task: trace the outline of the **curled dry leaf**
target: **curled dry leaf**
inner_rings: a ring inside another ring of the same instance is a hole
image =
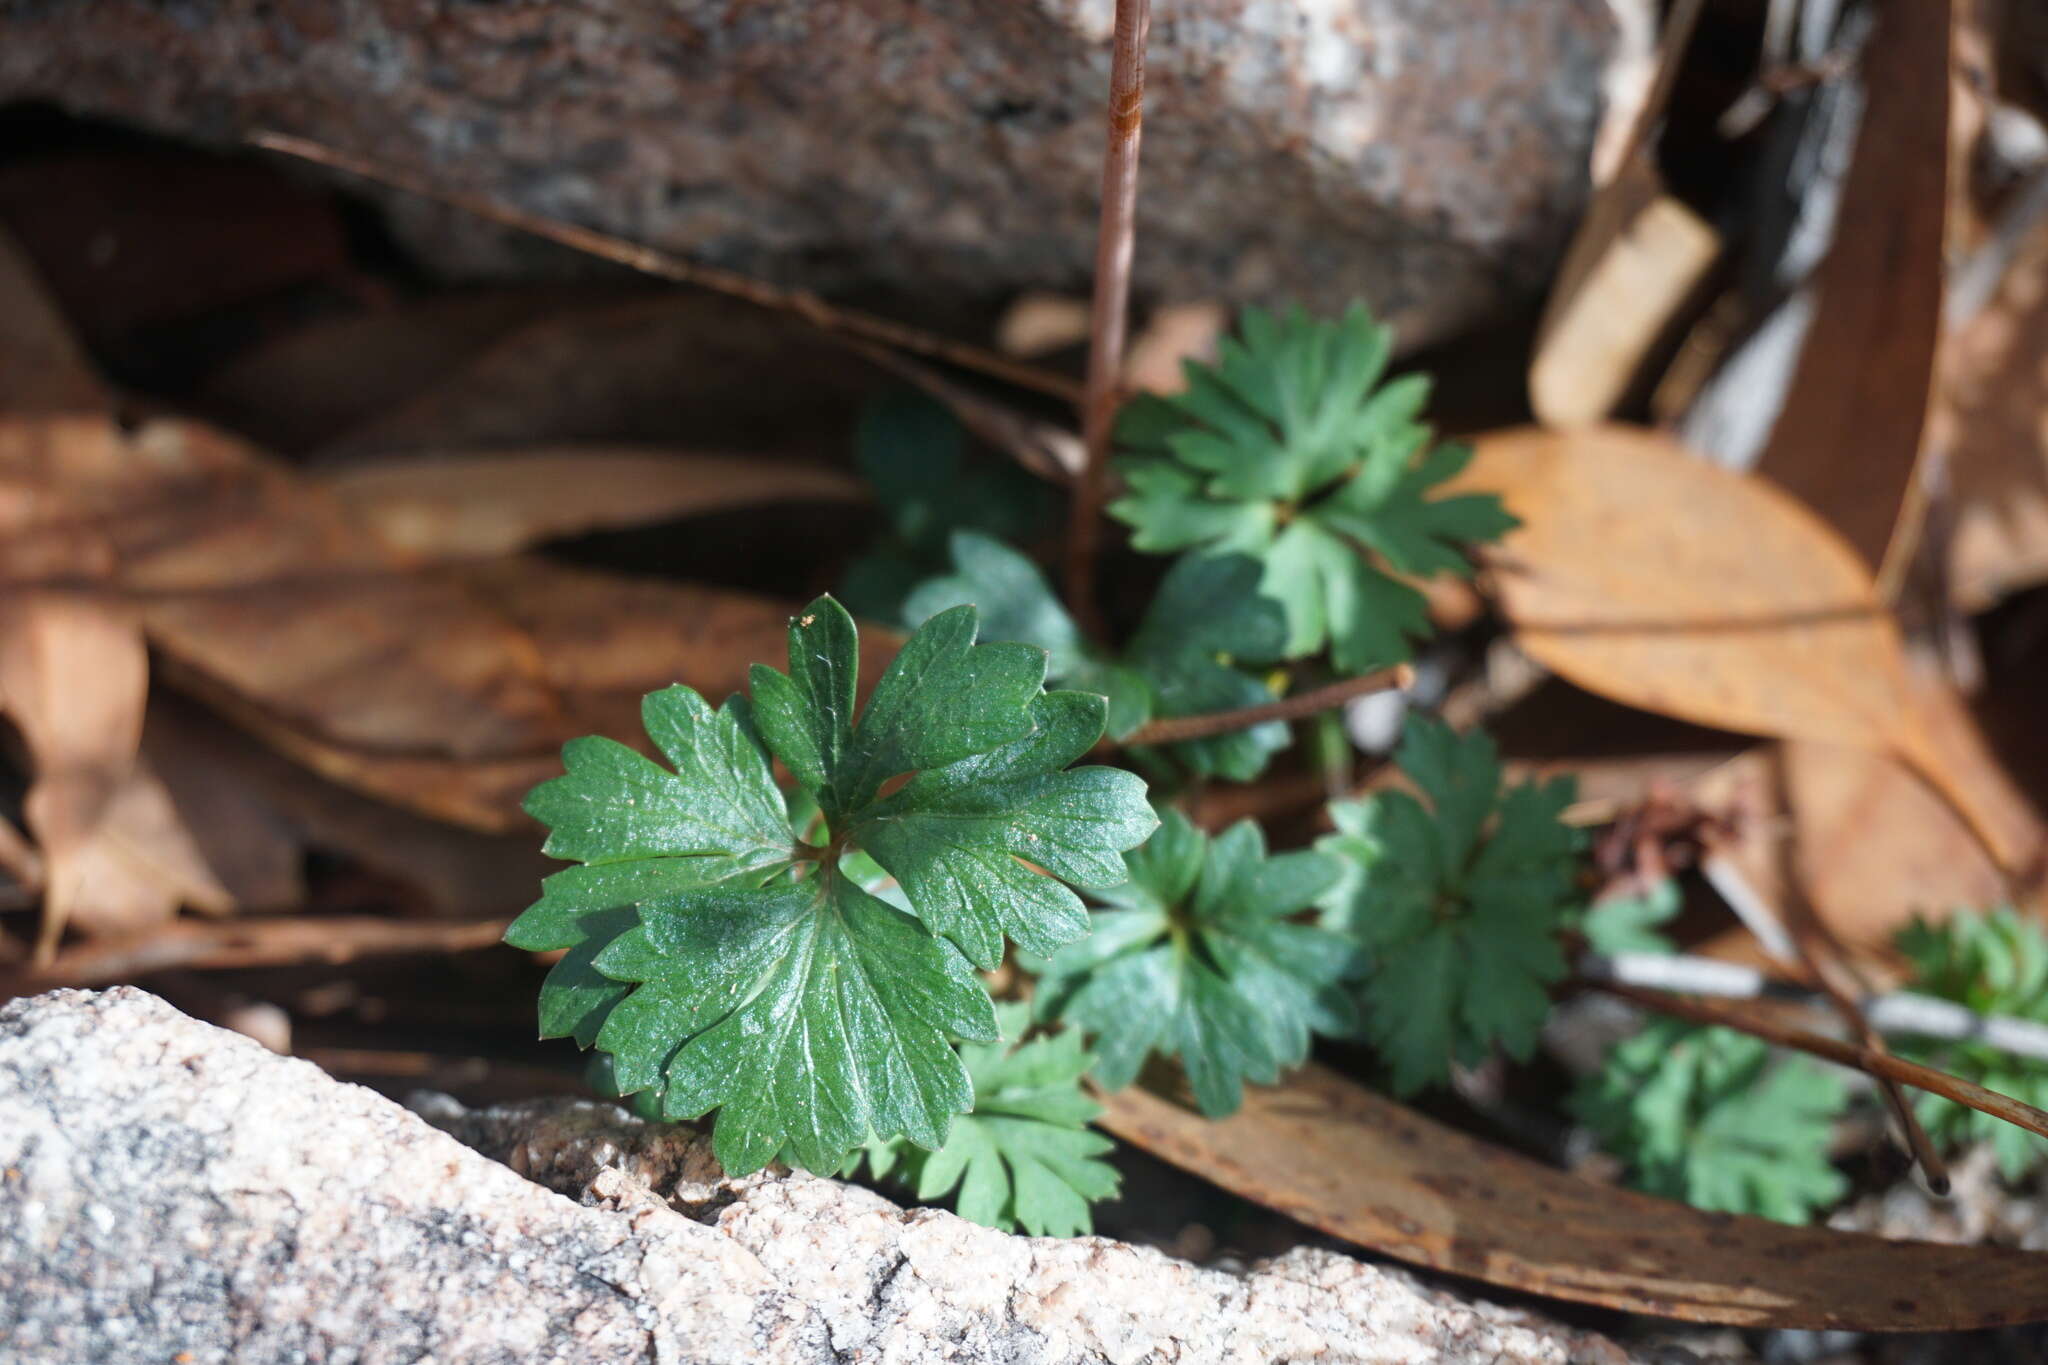
[[[1820,513],[1887,583],[1900,573],[1915,541],[1922,504],[1915,479],[1942,326],[1947,210],[1950,203],[1952,0],[1882,5],[1861,63],[1866,102],[1828,256],[1814,274],[1818,304],[1781,412],[1756,468]]]
[[[606,447],[469,453],[358,465],[330,472],[320,483],[394,551],[422,560],[483,558],[513,553],[541,542],[595,530],[646,524],[683,516],[744,507],[813,500],[858,501],[866,496],[862,483],[851,475],[819,465],[746,455]]]
[[[1703,1212],[1556,1170],[1451,1129],[1312,1064],[1275,1087],[1251,1087],[1239,1113],[1216,1121],[1135,1087],[1107,1096],[1100,1124],[1121,1138],[1231,1191],[1347,1241],[1401,1259],[1522,1291],[1653,1315],[1749,1327],[1918,1331],[1980,1328],[2048,1319],[2048,1256],[2014,1249],[1887,1241],[1865,1235]]]
[[[790,608],[775,600],[735,591],[567,566],[531,556],[434,569],[426,578],[455,589],[514,635],[537,662],[543,683],[560,702],[560,716],[537,743],[462,757],[439,750],[402,751],[386,745],[353,745],[284,720],[204,676],[184,677],[186,688],[279,751],[335,783],[433,818],[491,834],[531,829],[519,803],[536,783],[559,772],[558,745],[579,734],[600,733],[628,739],[641,733],[639,710],[642,694],[677,681],[720,698],[745,687],[749,665],[785,649]],[[894,652],[888,631],[863,631],[862,686],[871,686]]]
[[[1877,597],[1869,569],[1853,548],[1805,507],[1768,483],[1696,460],[1668,437],[1643,429],[1609,425],[1568,432],[1517,429],[1484,437],[1462,484],[1499,493],[1524,524],[1487,553],[1501,604],[1527,654],[1576,684],[1630,705],[1737,732],[1852,746],[1897,755],[1939,790],[2009,873],[2025,868],[2036,858],[1928,733],[1914,699],[1897,626]]]
[[[414,569],[329,496],[247,446],[193,422],[156,421],[128,434],[102,418],[0,419],[0,527],[0,579],[42,573],[93,574],[129,597],[170,679],[328,779],[434,817],[491,832],[523,827],[519,799],[554,768],[559,744],[593,728],[624,734],[640,693],[679,679],[721,696],[742,686],[748,664],[780,650],[788,607],[744,594],[558,567],[536,560]]]
[[[92,933],[144,928],[169,917],[183,904],[219,913],[231,908],[229,897],[209,872],[153,773],[138,760],[148,683],[147,655],[135,617],[124,605],[86,592],[16,590],[0,596],[0,708],[22,737],[34,777],[23,810],[42,857],[43,917],[37,955],[48,957],[67,923]]]
[[[37,955],[47,958],[67,926],[91,934],[143,931],[171,917],[182,907],[220,915],[235,909],[236,899],[215,875],[157,773],[139,752],[148,682],[146,654],[138,623],[126,606],[86,593],[19,591],[0,597],[0,710],[21,734],[34,776],[23,809],[39,849],[43,916]]]

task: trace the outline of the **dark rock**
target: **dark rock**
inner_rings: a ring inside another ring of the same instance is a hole
[[[99,0],[88,6],[0,0],[0,101],[29,98],[219,144],[267,126],[428,173],[437,181],[776,280],[892,298],[908,313],[988,303],[1025,287],[1082,290],[1092,255],[1113,0],[580,0],[507,4],[422,0]],[[1296,299],[1325,311],[1361,295],[1397,321],[1409,345],[1439,338],[1540,287],[1580,206],[1613,25],[1608,0],[1175,0],[1155,6],[1136,280],[1154,299]],[[525,273],[544,259],[443,210],[392,201],[401,235],[451,273]]]

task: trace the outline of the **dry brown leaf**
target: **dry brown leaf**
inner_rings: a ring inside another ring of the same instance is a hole
[[[1600,421],[1614,414],[1641,382],[1648,360],[1667,341],[1689,305],[1696,300],[1721,254],[1720,236],[1682,201],[1637,178],[1638,193],[1625,203],[1618,192],[1602,205],[1602,212],[1625,215],[1575,288],[1546,315],[1545,330],[1530,367],[1529,386],[1532,411],[1548,426],[1571,426]]]
[[[388,454],[596,443],[774,451],[841,447],[873,375],[841,347],[801,322],[737,301],[694,293],[668,293],[575,309],[519,327],[411,399],[321,446],[321,458],[337,462]]]
[[[412,569],[330,497],[248,447],[196,423],[157,421],[130,435],[102,419],[0,420],[0,528],[20,531],[10,543],[55,547],[34,563],[64,567],[63,551],[89,550],[69,564],[128,592],[170,679],[319,774],[407,809],[493,833],[526,828],[518,803],[530,787],[556,770],[559,744],[592,729],[625,737],[637,733],[640,694],[678,680],[719,698],[743,686],[748,665],[783,653],[788,606],[745,594],[515,560],[433,569]],[[868,651],[877,668],[887,649]]]
[[[1524,524],[1488,554],[1502,606],[1531,657],[1587,690],[1645,709],[1737,732],[1846,745],[1896,754],[1941,789],[2009,873],[2030,867],[2039,849],[2015,842],[2010,827],[1926,732],[1908,678],[1897,626],[1877,598],[1868,568],[1851,547],[1804,506],[1761,479],[1735,474],[1692,457],[1672,440],[1648,430],[1611,425],[1563,433],[1520,428],[1482,438],[1462,486],[1499,492]]]
[[[1903,568],[1917,534],[1921,501],[1914,481],[1942,326],[1946,217],[1950,202],[1952,0],[1882,5],[1861,66],[1867,101],[1839,211],[1836,238],[1813,278],[1819,301],[1785,403],[1757,469],[1817,510],[1887,582]]]
[[[198,424],[164,419],[127,434],[106,419],[0,420],[0,531],[16,531],[19,544],[92,545],[73,572],[97,572],[132,593],[151,641],[182,670],[233,690],[258,709],[331,741],[404,753],[475,757],[539,751],[561,734],[561,711],[527,639],[453,583],[405,572],[401,560],[333,501],[250,448]]]
[[[1804,897],[1824,923],[1850,948],[1882,951],[1895,930],[1917,911],[1938,919],[1957,907],[1994,905],[2005,897],[2004,880],[1967,828],[1907,767],[1887,755],[1837,746],[1794,742],[1784,745],[1782,758],[1795,873]]]
[[[114,875],[122,860],[105,842],[116,807],[127,830],[145,827],[155,811],[134,779],[148,685],[147,656],[135,618],[123,605],[84,592],[20,591],[0,596],[0,709],[19,732],[33,773],[23,812],[44,860],[44,911],[38,953],[47,956],[68,921],[131,923],[145,914]]]
[[[272,449],[299,452],[365,424],[450,376],[497,340],[543,316],[591,302],[587,291],[528,286],[509,290],[483,290],[434,295],[413,303],[318,320],[231,361],[209,376],[197,402],[201,411]]]
[[[184,683],[199,675],[316,740],[397,756],[425,755],[484,760],[543,750],[563,734],[562,701],[543,679],[544,667],[531,640],[453,582],[395,572],[361,576],[308,576],[208,592],[151,595],[140,602],[148,636],[173,667],[168,675]]]
[[[1134,1087],[1106,1097],[1101,1125],[1122,1139],[1231,1191],[1347,1241],[1394,1257],[1517,1290],[1659,1316],[1748,1327],[1919,1331],[1976,1328],[2048,1319],[2048,1256],[2011,1249],[1905,1242],[1695,1210],[1558,1171],[1449,1128],[1316,1066],[1309,1065],[1276,1087],[1248,1087],[1239,1113],[1216,1121]]]
[[[282,911],[300,908],[306,902],[305,853],[309,842],[249,774],[226,761],[229,750],[258,750],[254,741],[159,688],[150,700],[142,741],[142,760],[157,778],[208,871],[238,911]],[[305,788],[317,785],[308,773],[272,756],[269,760]]]
[[[1039,291],[1027,291],[1008,304],[997,324],[995,346],[1002,354],[1023,359],[1036,359],[1083,343],[1088,339],[1090,308],[1088,299]]]
[[[1792,842],[1792,869],[1804,901],[1845,945],[1863,953],[1884,953],[1895,931],[1916,913],[1939,919],[1959,908],[1990,906],[2007,898],[2007,882],[1965,823],[1904,764],[1889,756],[1834,746],[1794,742],[1783,745],[1783,781]],[[1977,808],[1998,824],[2001,840],[2013,848],[2043,848],[2043,823],[1995,760],[1960,700],[1946,686],[1916,680],[1915,697],[1931,744],[1942,754],[1943,767],[1976,793]]]
[[[1556,275],[1537,336],[1529,379],[1532,410],[1547,424],[1572,425],[1603,419],[1636,381],[1641,363],[1695,288],[1718,248],[1709,231],[1666,194],[1655,160],[1654,134],[1674,89],[1683,58],[1701,10],[1701,0],[1679,0],[1665,17],[1649,81],[1627,95],[1632,106],[1602,129],[1595,169],[1598,185]]]
[[[115,790],[90,835],[76,844],[54,846],[44,840],[50,866],[44,883],[44,924],[67,927],[95,937],[148,931],[172,919],[181,908],[222,916],[237,910],[237,902],[207,860],[187,822],[146,758],[138,758]]]
[[[1896,626],[1874,596],[1868,570],[1845,543],[1810,512],[1766,483],[1710,466],[1657,432],[1612,425],[1564,433],[1521,428],[1481,438],[1461,484],[1499,492],[1523,524],[1490,553],[1500,598],[1526,652],[1558,673],[1598,694],[1698,723],[1743,732],[1891,749],[1906,716],[1904,659]]]
[[[1214,363],[1220,340],[1230,327],[1229,311],[1220,303],[1200,302],[1165,306],[1156,309],[1132,341],[1124,363],[1124,382],[1127,389],[1165,394],[1178,393],[1186,386],[1183,364],[1190,360]]]
[[[94,412],[104,410],[111,399],[91,362],[16,243],[4,232],[0,232],[0,412]]]
[[[551,866],[528,829],[509,837],[492,837],[427,819],[322,780],[206,710],[173,694],[153,698],[143,746],[208,860],[243,908],[295,909],[306,901],[300,865],[308,848],[346,854],[364,868],[413,892],[415,904],[440,917],[500,915],[525,903]]]
[[[511,630],[536,659],[544,683],[562,707],[550,730],[526,748],[455,758],[444,751],[408,753],[377,745],[353,746],[253,705],[244,695],[207,677],[182,676],[187,689],[275,749],[332,781],[410,811],[486,833],[525,832],[532,827],[519,805],[534,784],[559,772],[558,745],[583,733],[601,733],[628,743],[641,743],[640,698],[647,692],[679,681],[718,701],[744,687],[751,663],[780,660],[787,648],[789,605],[736,591],[567,566],[531,556],[443,568],[423,578],[461,593]],[[887,630],[863,629],[862,686],[871,686],[893,654],[895,639]]]
[[[385,955],[445,954],[485,949],[500,943],[510,916],[471,920],[402,920],[385,917],[353,916],[331,918],[247,916],[216,923],[181,922],[144,934],[71,947],[48,964],[31,970],[0,973],[0,1000],[67,986],[89,986],[129,980],[153,972],[192,968],[227,969],[307,963],[338,964]]]
[[[510,554],[542,542],[589,531],[652,523],[694,514],[797,501],[860,501],[867,495],[861,480],[821,465],[747,455],[604,447],[471,453],[366,464],[333,471],[319,481],[353,515],[396,551],[416,559],[473,559]]]
[[[1943,366],[1945,423],[1957,518],[1949,565],[1952,596],[1964,610],[1981,610],[2010,592],[2048,578],[2048,224],[2035,229],[2007,272],[1995,300],[1952,336]]]

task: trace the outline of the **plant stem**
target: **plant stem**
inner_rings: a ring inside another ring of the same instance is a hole
[[[1405,663],[1256,706],[1227,711],[1158,719],[1146,724],[1120,741],[1125,746],[1157,745],[1210,737],[1252,727],[1267,722],[1300,719],[1341,705],[1353,698],[1375,692],[1405,688],[1413,682],[1413,669]]]
[[[1731,1028],[1773,1044],[1806,1053],[1864,1073],[1925,1090],[2048,1138],[2048,1113],[1953,1075],[1901,1059],[1890,1053],[1820,1035],[1726,1005],[1608,982],[1597,982],[1598,989],[1657,1012],[1703,1024]]]
[[[1819,994],[1767,976],[1758,969],[1709,958],[1679,954],[1626,952],[1609,955],[1582,953],[1575,965],[1576,974],[1587,983],[1602,986],[1611,983],[1657,991],[1735,999],[1763,998],[1813,1010],[1825,1003]],[[1860,1002],[1865,1017],[1880,1034],[1982,1044],[2018,1058],[2048,1062],[2048,1024],[2013,1016],[1983,1015],[1960,1003],[1910,992],[1897,992],[1874,996]]]
[[[1862,1009],[1861,1001],[1872,993],[1857,976],[1844,948],[1818,917],[1795,900],[1792,919],[1780,914],[1761,897],[1735,860],[1715,850],[1711,843],[1701,871],[1774,958],[1787,965],[1801,968],[1819,987],[1850,1032],[1867,1048],[1886,1053],[1889,1049]],[[1938,1195],[1947,1195],[1951,1182],[1944,1162],[1894,1079],[1878,1079],[1879,1088],[1930,1188]]]
[[[1119,397],[1135,229],[1135,208],[1142,127],[1146,45],[1150,18],[1150,0],[1117,0],[1110,90],[1091,319],[1091,344],[1082,408],[1085,461],[1072,495],[1067,550],[1068,607],[1090,632],[1100,638],[1102,630],[1095,590],[1099,523],[1107,488],[1108,456]]]

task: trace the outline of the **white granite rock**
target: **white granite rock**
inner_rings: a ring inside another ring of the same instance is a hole
[[[1301,1250],[1234,1276],[1103,1239],[1036,1239],[1000,1234],[935,1210],[904,1211],[868,1190],[779,1170],[728,1181],[694,1132],[640,1122],[612,1105],[556,1100],[471,1112],[442,1096],[421,1099],[418,1113],[184,1015],[140,990],[60,991],[0,1007],[0,1362],[437,1362],[871,1362],[901,1365],[995,1362],[1466,1362],[1598,1365],[1627,1358],[1604,1338],[1421,1288],[1409,1278],[1321,1250]]]

